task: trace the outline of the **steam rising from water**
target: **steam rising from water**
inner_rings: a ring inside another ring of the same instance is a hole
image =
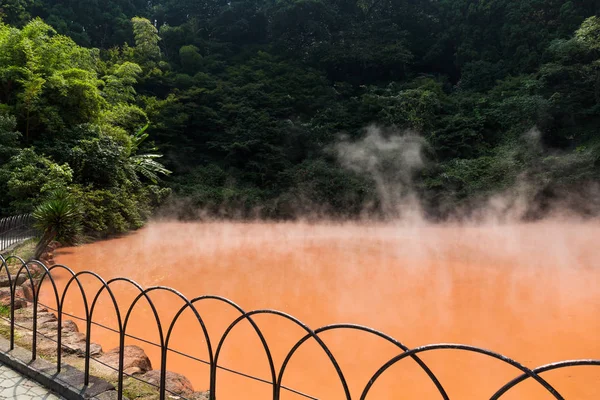
[[[543,134],[535,126],[519,138],[521,146],[513,144],[503,146],[492,162],[497,164],[498,180],[515,180],[510,186],[504,188],[495,181],[482,183],[490,188],[462,202],[460,206],[449,200],[453,193],[443,193],[446,198],[437,207],[446,211],[446,217],[449,221],[467,223],[508,223],[541,218],[576,218],[597,216],[600,211],[600,183],[595,181],[593,172],[594,156],[590,150],[562,152],[545,148],[541,139]],[[378,202],[377,207],[388,221],[413,224],[425,223],[426,208],[423,203],[424,192],[417,190],[415,180],[420,172],[430,164],[425,154],[430,147],[425,139],[414,132],[369,126],[362,139],[353,141],[347,136],[342,136],[332,148],[340,165],[349,170],[370,178],[375,184]],[[581,182],[577,188],[570,187],[562,174],[583,171],[579,178]],[[467,160],[455,160],[462,168],[472,168]],[[479,176],[470,179],[484,179]]]
[[[423,152],[423,148],[426,142],[423,138],[409,131],[402,134],[396,134],[392,132],[385,132],[380,128],[372,126],[368,128],[366,136],[360,141],[352,142],[345,136],[334,146],[341,165],[350,170],[363,174],[368,174],[375,182],[381,209],[386,217],[407,222],[417,222],[422,220],[422,214],[418,199],[414,189],[414,175],[424,167],[426,162]]]
[[[244,190],[229,192],[227,188],[235,186],[235,182],[228,182],[225,187],[207,189],[211,195],[190,198],[174,196],[156,213],[156,218],[164,220],[179,219],[210,221],[229,220],[258,220],[274,218],[317,221],[349,219],[393,221],[401,225],[418,225],[433,221],[457,222],[471,224],[506,223],[562,217],[579,219],[600,216],[600,160],[593,149],[580,149],[562,152],[545,148],[540,130],[534,127],[517,138],[508,139],[487,156],[473,159],[454,159],[444,162],[436,161],[433,149],[422,135],[411,131],[373,126],[364,129],[364,133],[359,140],[341,134],[337,141],[324,149],[325,154],[334,156],[338,166],[348,170],[346,175],[323,159],[315,160],[311,159],[299,165],[292,178],[293,185],[285,192],[256,204],[252,190],[245,194]],[[328,185],[327,177],[342,180]],[[577,185],[568,180],[572,176]],[[367,179],[357,179],[356,174]]]

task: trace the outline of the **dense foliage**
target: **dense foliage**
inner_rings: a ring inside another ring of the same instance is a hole
[[[182,213],[198,209],[227,216],[287,217],[316,210],[332,215],[357,215],[366,209],[380,213],[383,204],[376,174],[347,167],[339,158],[336,145],[340,140],[361,141],[372,124],[384,128],[381,141],[409,130],[422,136],[427,163],[411,172],[411,188],[431,216],[444,216],[458,209],[470,209],[481,200],[515,187],[534,205],[529,214],[542,215],[553,201],[573,198],[563,194],[592,190],[600,178],[600,24],[597,0],[178,0],[108,0],[0,0],[4,23],[0,30],[0,184],[5,195],[0,201],[3,213],[24,210],[56,188],[66,187],[82,201],[88,231],[115,232],[139,226],[164,193],[156,184],[162,167],[149,155],[140,158],[136,132],[149,121],[148,134],[164,154],[166,167],[174,172],[165,182],[184,203],[176,203]],[[585,213],[593,211],[592,203],[573,200],[570,205]],[[395,174],[393,167],[375,171]]]
[[[144,70],[132,61],[137,46],[131,56],[120,54],[113,60],[101,60],[98,50],[78,46],[68,37],[56,34],[55,29],[36,18],[20,29],[0,24],[0,187],[3,194],[0,198],[0,211],[7,214],[47,210],[47,218],[38,218],[39,222],[55,219],[61,202],[47,199],[58,190],[66,193],[80,205],[82,216],[81,221],[89,234],[102,235],[122,232],[141,226],[149,214],[153,204],[164,194],[164,190],[155,185],[156,171],[168,172],[140,148],[146,135],[140,128],[147,124],[147,114],[135,104],[135,90],[133,86]],[[63,238],[69,236],[59,229],[55,234]]]

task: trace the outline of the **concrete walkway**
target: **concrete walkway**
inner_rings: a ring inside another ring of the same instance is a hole
[[[23,400],[64,400],[63,398],[53,393],[39,384],[23,376],[4,365],[0,363],[0,400],[16,399]]]

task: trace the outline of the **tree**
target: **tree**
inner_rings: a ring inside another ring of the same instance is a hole
[[[32,17],[29,11],[33,3],[33,0],[3,0],[0,6],[0,21],[4,21],[6,23],[17,26],[22,26]]]
[[[69,213],[72,199],[77,198],[78,210],[84,217],[85,234],[95,238],[140,227],[166,192],[154,184],[158,175],[169,172],[155,160],[161,155],[155,152],[144,154],[140,144],[148,135],[136,135],[138,127],[149,123],[146,114],[136,103],[138,96],[136,89],[139,77],[145,72],[140,65],[131,61],[135,56],[127,46],[107,53],[106,58],[96,49],[83,48],[39,19],[35,19],[20,29],[0,24],[0,86],[1,90],[0,121],[0,189],[3,193],[0,202],[1,213],[30,212],[36,208],[41,220],[47,223],[43,240],[70,240],[60,229],[50,226],[52,221],[58,222],[62,214]],[[148,48],[140,41],[140,50]],[[54,195],[58,189],[66,195]]]
[[[113,65],[110,69],[110,74],[103,77],[104,85],[103,92],[110,104],[115,105],[119,103],[127,103],[135,101],[136,91],[134,87],[143,71],[142,69],[138,64],[127,61]]]
[[[577,30],[575,35],[576,39],[583,43],[590,49],[595,50],[600,50],[600,19],[596,16],[592,16],[584,21],[578,30]]]
[[[13,155],[17,154],[19,147],[19,139],[21,138],[21,134],[16,129],[16,120],[13,116],[0,114],[0,166],[8,162]]]
[[[68,164],[60,165],[36,153],[33,148],[25,148],[13,155],[0,169],[0,183],[5,184],[4,201],[9,200],[8,209],[9,213],[16,213],[31,212],[32,208],[48,193],[54,190],[66,188],[72,182],[73,172]]]
[[[60,33],[69,36],[78,44],[84,46],[92,46],[104,48],[108,48],[132,41],[130,18],[139,15],[146,15],[149,11],[148,7],[149,3],[143,0],[105,0],[101,2],[90,0],[38,0],[33,2],[30,8],[34,16],[42,17]]]
[[[158,31],[154,25],[147,19],[138,17],[133,17],[131,21],[133,25],[133,29],[135,40],[135,46],[136,55],[141,62],[156,60],[160,59],[160,49],[158,45],[160,38],[158,34]]]
[[[180,61],[184,71],[188,73],[194,74],[200,70],[203,64],[203,57],[200,55],[199,50],[196,46],[190,45],[182,46],[179,50]]]
[[[0,84],[5,90],[3,94],[5,104],[18,119],[18,129],[24,132],[27,143],[39,137],[42,132],[56,132],[74,125],[95,120],[104,104],[99,88],[101,82],[97,79],[94,63],[95,51],[77,46],[71,39],[58,35],[50,26],[37,19],[27,24],[21,31],[0,24]]]

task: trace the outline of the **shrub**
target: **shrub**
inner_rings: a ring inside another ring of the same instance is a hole
[[[50,193],[49,198],[38,206],[33,213],[36,227],[43,233],[35,252],[35,258],[39,258],[41,254],[52,240],[56,240],[64,244],[73,244],[77,242],[81,235],[82,231],[82,215],[79,206],[70,194],[64,190],[57,190]]]

